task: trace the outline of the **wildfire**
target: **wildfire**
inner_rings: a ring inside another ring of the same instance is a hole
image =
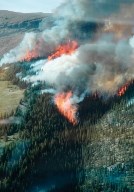
[[[69,41],[67,44],[59,45],[56,50],[56,52],[49,56],[48,59],[49,60],[55,59],[55,58],[59,57],[64,54],[69,55],[70,55],[75,52],[75,51],[78,47],[78,43],[75,41]]]
[[[35,51],[37,50],[33,50],[31,51],[27,51],[24,57],[20,59],[22,60],[20,61],[28,61],[28,62],[32,60],[33,59],[37,58],[38,56],[37,52]]]
[[[56,50],[56,52],[49,56],[48,55],[48,60],[51,60],[56,58],[59,57],[64,54],[69,55],[73,53],[78,47],[78,43],[75,41],[69,41],[67,44],[59,45]],[[36,50],[37,47],[38,49],[38,44],[34,50],[28,50],[24,56],[20,59],[23,63],[23,61],[28,61],[28,62],[32,60],[33,59],[37,58],[39,55],[38,56],[38,52],[37,50],[39,49]]]
[[[131,82],[127,82],[126,84],[121,87],[118,91],[117,95],[119,96],[123,96],[127,90]]]
[[[76,116],[77,110],[77,105],[76,107],[73,103],[72,105],[70,98],[71,100],[72,95],[73,95],[71,91],[70,91],[66,93],[62,92],[64,93],[59,93],[55,96],[54,101],[60,113],[65,116],[68,120],[70,122],[74,125],[76,125],[78,123],[77,120]]]

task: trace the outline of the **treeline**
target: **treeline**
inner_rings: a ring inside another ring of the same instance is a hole
[[[5,147],[0,158],[0,191],[5,192],[16,192],[21,191],[23,192],[31,190],[33,186],[40,186],[45,182],[45,178],[47,178],[51,175],[64,175],[69,174],[69,179],[65,181],[62,187],[58,182],[56,186],[49,191],[82,191],[87,190],[87,188],[81,187],[85,178],[85,167],[83,153],[83,146],[89,144],[93,134],[96,139],[98,137],[98,133],[94,129],[96,124],[102,116],[112,108],[121,103],[122,99],[116,96],[105,100],[97,95],[88,96],[79,106],[79,124],[75,126],[71,124],[61,115],[53,104],[52,98],[50,94],[45,94],[39,95],[38,92],[46,85],[42,84],[35,87],[30,87],[25,93],[24,99],[27,104],[27,111],[24,116],[24,121],[19,125],[11,124],[6,128],[8,137],[16,133],[18,138],[12,143]],[[88,184],[86,185],[92,187],[90,191],[99,191],[107,188],[99,185],[94,181],[95,173],[92,182],[91,180],[92,185]],[[134,84],[132,83],[123,99],[129,98],[133,93]],[[18,108],[15,115],[23,115]],[[113,191],[115,186],[111,185],[108,189]],[[122,192],[125,188],[121,188]],[[15,73],[21,69],[15,72],[13,67]]]
[[[79,187],[77,185],[79,178],[76,173],[82,173],[83,166],[82,153],[82,144],[85,142],[84,139],[85,130],[86,126],[92,126],[96,123],[97,119],[101,117],[108,109],[109,104],[102,102],[102,100],[98,98],[90,97],[86,98],[84,102],[80,106],[79,118],[81,120],[77,126],[72,125],[60,114],[56,108],[52,103],[52,99],[51,95],[47,94],[39,95],[37,94],[40,88],[34,87],[26,91],[25,96],[31,99],[28,105],[28,110],[25,116],[25,121],[21,125],[18,130],[14,131],[19,127],[12,124],[8,130],[8,135],[10,135],[14,132],[18,132],[18,140],[28,142],[28,147],[25,153],[15,164],[11,169],[8,169],[2,165],[8,163],[9,159],[9,150],[7,146],[7,150],[1,158],[1,171],[3,175],[1,185],[1,189],[6,191],[25,191],[30,184],[32,186],[34,180],[33,177],[38,178],[37,176],[40,175],[46,177],[49,173],[54,174],[70,172],[73,178],[69,186],[70,188],[72,185],[72,192],[77,186],[77,192]],[[36,183],[40,182],[37,178]],[[14,147],[11,147],[12,151],[14,150]],[[16,142],[16,148],[17,146],[17,140]],[[6,178],[6,185],[5,182],[5,177]],[[32,178],[27,180],[26,178]]]
[[[28,85],[29,84],[25,81],[22,80],[22,78],[21,80],[19,76],[22,74],[26,74],[27,68],[29,68],[29,66],[23,65],[20,63],[16,63],[18,64],[13,64],[9,66],[5,73],[5,80],[10,81],[15,85],[16,85],[22,89],[26,89]]]

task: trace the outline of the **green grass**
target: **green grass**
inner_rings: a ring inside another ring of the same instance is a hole
[[[0,81],[0,114],[9,113],[13,110],[15,110],[18,105],[20,100],[23,96],[24,90],[20,90],[16,85],[12,85],[11,82],[7,81]]]

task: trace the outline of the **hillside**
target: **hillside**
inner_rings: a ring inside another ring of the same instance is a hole
[[[29,192],[41,190],[47,190],[52,192],[69,191],[77,191],[88,192],[89,188],[93,191],[126,191],[133,192],[133,154],[133,134],[134,123],[133,118],[134,106],[132,100],[133,94],[133,84],[123,98],[111,98],[110,100],[104,101],[100,98],[88,97],[80,104],[79,115],[80,123],[75,126],[71,124],[57,111],[56,107],[52,105],[51,96],[50,94],[46,94],[38,95],[37,92],[42,88],[39,86],[35,86],[26,90],[25,95],[18,108],[15,115],[16,118],[23,117],[23,122],[19,125],[14,124],[5,126],[1,126],[1,134],[7,133],[7,141],[11,141],[6,147],[1,157],[1,162],[0,167],[1,173],[1,189],[5,191],[27,191]],[[22,106],[28,106],[26,113],[23,113]],[[12,182],[13,178],[17,173],[18,177]],[[0,145],[3,146],[3,139]],[[5,169],[11,165],[10,169]],[[10,138],[14,138],[12,142]]]
[[[111,190],[111,188],[116,191],[134,191],[133,181],[134,182],[133,166],[134,152],[133,150],[134,146],[134,122],[133,118],[134,112],[134,106],[132,100],[124,100],[119,104],[117,105],[107,113],[104,116],[93,128],[93,132],[91,136],[89,132],[86,137],[88,141],[87,144],[83,148],[83,153],[85,169],[85,182],[83,186],[83,191],[88,191],[89,187],[93,191],[94,186],[96,181],[96,188],[98,191],[102,188],[105,191]],[[91,179],[95,177],[95,180]]]
[[[56,58],[57,63],[61,63],[59,67],[51,65],[54,59],[47,61],[53,73],[42,73],[46,65],[44,58],[40,60],[36,57],[31,60],[20,60],[11,64],[6,64],[0,67],[0,114],[2,114],[0,118],[0,191],[3,192],[96,192],[134,192],[134,108],[134,80],[131,80],[123,90],[122,94],[118,94],[118,91],[110,96],[104,94],[97,91],[85,94],[83,99],[75,97],[79,101],[74,109],[73,96],[71,98],[72,103],[72,108],[68,108],[71,102],[65,102],[66,98],[66,94],[72,87],[72,93],[76,90],[72,86],[72,80],[78,85],[80,79],[80,91],[84,92],[84,86],[87,82],[86,74],[93,75],[95,67],[94,63],[89,71],[84,65],[82,68],[83,74],[76,68],[71,68],[70,65],[55,79],[60,85],[56,91],[56,85],[47,83],[47,81],[38,79],[32,83],[28,77],[35,78],[40,74],[41,77],[48,76],[55,76],[56,71],[60,71],[60,67],[64,67],[65,60],[62,62]],[[32,31],[39,32],[39,24],[44,17],[48,17],[50,15],[41,13],[31,14],[16,13],[7,11],[0,11],[0,57],[6,52],[15,47],[20,42],[23,37],[25,32],[30,32]],[[58,103],[67,108],[67,111],[59,110],[54,102],[56,97],[52,92],[65,91],[61,95],[65,100],[61,99]],[[75,124],[66,117],[64,112],[72,112],[77,108],[75,115],[77,120]],[[104,54],[99,56],[101,62],[102,57],[107,60],[106,64],[109,63],[107,56],[109,49],[109,43]],[[108,77],[112,69],[116,73],[117,62],[109,70]],[[79,26],[87,32],[87,22],[82,25]],[[90,51],[85,53],[91,57],[95,57],[95,53]],[[59,46],[63,53],[62,58],[68,59],[69,55],[65,56],[63,48]],[[70,80],[65,88],[60,80],[60,76],[66,85],[66,81]],[[74,71],[71,76],[66,76],[66,71]],[[109,52],[110,60],[113,56],[113,52]],[[89,24],[89,32],[92,28],[90,22]],[[99,52],[103,52],[102,45]],[[102,84],[98,76],[98,83]],[[82,54],[82,59],[87,56]],[[78,74],[78,79],[73,79]],[[87,57],[86,62],[91,59]],[[108,64],[102,70],[108,67]],[[93,81],[91,81],[90,86],[92,85]],[[59,53],[59,48],[56,53]],[[84,48],[83,52],[87,51]],[[106,77],[105,82],[108,82]],[[73,60],[69,59],[76,64]]]
[[[43,18],[47,17],[50,14],[38,13],[28,13],[26,14],[22,13],[18,13],[4,10],[0,10],[0,49],[0,56],[7,52],[11,49],[17,46],[18,44],[22,39],[26,31],[27,32],[34,31],[38,31],[38,28],[39,24]]]

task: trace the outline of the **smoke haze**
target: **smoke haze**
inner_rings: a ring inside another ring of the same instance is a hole
[[[56,94],[67,92],[71,90],[73,94],[69,99],[74,104],[81,102],[85,95],[97,91],[102,94],[105,93],[115,94],[122,85],[134,78],[134,39],[133,35],[134,29],[134,19],[133,10],[134,4],[133,0],[119,0],[115,2],[112,0],[67,0],[57,8],[55,12],[49,17],[44,19],[40,24],[40,32],[36,34],[34,33],[27,33],[20,45],[4,55],[0,62],[0,66],[7,63],[14,63],[20,61],[25,62],[33,59],[38,58],[37,62],[32,63],[30,71],[36,72],[36,75],[29,75],[29,71],[27,74],[22,80],[33,82],[34,84],[38,81],[44,82],[50,87],[49,91],[57,98]],[[73,52],[68,52],[64,46],[62,49],[62,45],[70,43],[70,42],[75,41],[78,43],[78,47],[73,50]],[[58,50],[58,57],[52,57],[53,59],[47,59],[51,54],[55,53],[56,50]],[[57,49],[60,44],[61,50]],[[42,60],[39,58],[45,58]]]

